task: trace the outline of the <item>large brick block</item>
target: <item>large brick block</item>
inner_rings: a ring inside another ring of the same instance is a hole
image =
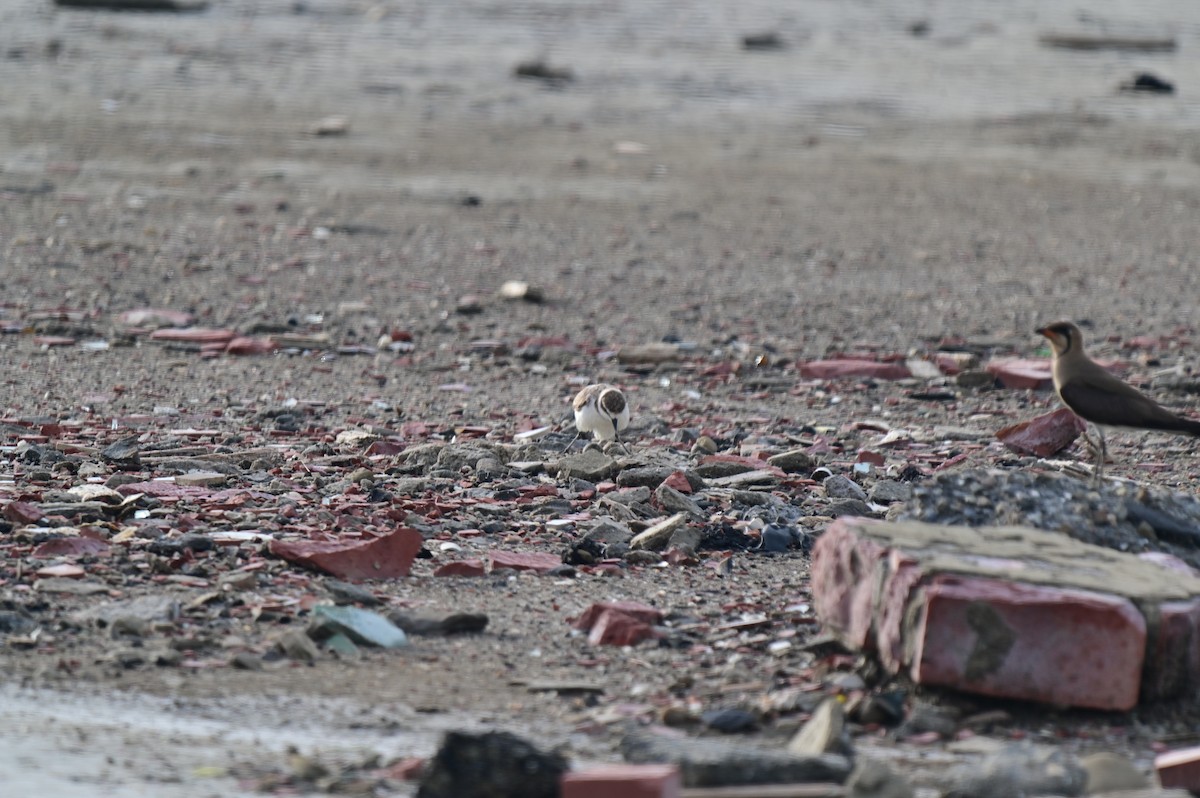
[[[917,682],[995,696],[1109,710],[1127,710],[1139,702],[1179,695],[1200,686],[1200,577],[1190,571],[1081,542],[1064,535],[1017,527],[966,527],[844,518],[831,525],[814,546],[812,573],[814,606],[821,621],[851,647],[877,653],[882,664],[893,672],[908,671]]]
[[[974,577],[938,575],[922,588],[916,600],[919,611],[912,633],[911,675],[918,683],[947,686],[982,694],[1045,702],[1058,705],[1127,710],[1137,705],[1146,640],[1146,623],[1130,600],[1093,592]]]

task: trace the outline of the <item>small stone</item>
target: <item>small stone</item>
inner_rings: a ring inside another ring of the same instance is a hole
[[[1146,789],[1152,786],[1148,777],[1144,774],[1127,758],[1118,754],[1106,752],[1101,752],[1082,757],[1079,763],[1087,775],[1085,792],[1090,795],[1096,793]]]
[[[215,487],[224,485],[229,478],[224,474],[211,471],[189,471],[189,472],[175,476],[175,484],[182,486],[186,486]]]
[[[349,132],[350,121],[348,117],[343,115],[330,115],[319,120],[310,127],[309,132],[313,135],[322,137],[339,136],[345,135]]]
[[[757,716],[750,712],[739,709],[730,708],[725,709],[706,711],[701,714],[701,721],[706,727],[725,734],[731,734],[751,732],[758,728],[759,722]]]
[[[754,469],[724,477],[706,478],[711,487],[738,489],[753,485],[773,484],[779,482],[779,475],[772,469]]]
[[[651,526],[633,538],[629,544],[632,549],[646,549],[657,550],[666,546],[675,530],[684,525],[688,517],[682,513],[677,513]]]
[[[360,604],[364,606],[377,606],[383,603],[379,598],[366,589],[350,583],[335,579],[329,578],[323,581],[323,586],[333,597],[336,604]]]
[[[352,483],[357,484],[365,480],[374,481],[375,476],[371,470],[366,468],[357,468],[349,473],[347,476],[347,480]]]
[[[658,504],[664,511],[672,513],[684,513],[696,519],[700,519],[704,517],[703,511],[695,500],[664,483],[654,491],[654,497]]]
[[[141,446],[140,435],[132,435],[123,438],[103,449],[100,454],[101,458],[107,461],[120,463],[137,461]]]
[[[627,488],[646,487],[652,489],[658,486],[674,473],[674,469],[669,467],[647,466],[641,467],[628,468],[621,471],[616,478],[616,482],[619,487]]]
[[[872,513],[870,506],[863,501],[858,499],[841,499],[830,505],[827,509],[827,514],[835,518],[839,518],[845,516],[870,516]]]
[[[360,654],[360,650],[356,644],[345,634],[339,633],[330,637],[323,642],[323,647],[328,651],[343,659],[348,659],[356,657]]]
[[[462,315],[473,315],[483,312],[483,299],[477,295],[471,294],[460,296],[455,306],[455,312]]]
[[[815,458],[804,449],[793,449],[775,455],[767,459],[767,463],[788,473],[808,473],[816,466]]]
[[[649,343],[638,345],[629,345],[621,347],[617,354],[617,361],[622,364],[641,365],[651,365],[672,362],[680,359],[680,348],[674,344],[668,343]]]
[[[847,789],[847,798],[914,798],[914,790],[905,778],[884,764],[876,761],[860,758],[846,785]]]
[[[233,669],[252,671],[259,671],[263,669],[263,663],[260,657],[249,652],[241,652],[232,657],[229,664]]]
[[[910,484],[894,480],[879,480],[872,487],[869,493],[869,501],[875,504],[890,504],[908,501],[912,495],[912,488]]]
[[[357,644],[387,648],[397,648],[407,645],[407,637],[403,631],[386,618],[378,613],[347,606],[335,606],[322,604],[313,608],[311,621],[309,626],[310,634],[317,639],[323,640],[338,633],[344,633]]]
[[[692,453],[714,454],[720,449],[713,439],[707,435],[701,435],[694,442],[692,448]]]
[[[834,499],[856,499],[865,502],[868,498],[866,491],[854,481],[843,475],[836,474],[826,478],[823,482],[827,497]]]
[[[717,738],[669,737],[642,732],[632,732],[621,739],[620,750],[627,761],[636,763],[657,762],[679,764],[684,784],[689,787],[717,787],[737,785],[783,784],[801,782],[821,782],[844,783],[851,770],[850,761],[844,756],[829,754],[812,757],[800,757],[757,744],[737,743]]]
[[[314,662],[319,656],[319,650],[313,639],[301,629],[290,629],[282,634],[275,642],[276,648],[291,659],[303,662]]]
[[[787,747],[789,753],[799,756],[817,756],[823,754],[852,754],[852,747],[845,726],[845,716],[841,701],[831,696],[823,701],[805,724],[790,740]]]
[[[498,294],[505,300],[521,300],[533,303],[539,303],[545,300],[544,291],[540,288],[534,287],[525,281],[517,280],[509,280],[502,284]]]
[[[586,480],[595,483],[601,482],[613,475],[618,469],[618,465],[615,459],[595,449],[589,449],[582,452],[564,457],[558,462],[557,467],[560,478],[570,479],[574,478]]]

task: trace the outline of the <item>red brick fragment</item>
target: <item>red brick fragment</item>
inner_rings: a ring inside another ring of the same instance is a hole
[[[1191,747],[1157,755],[1155,765],[1162,789],[1179,788],[1188,790],[1194,794],[1200,791],[1200,747]]]
[[[828,380],[852,378],[862,378],[886,380],[895,380],[909,378],[912,374],[907,367],[898,363],[884,363],[870,360],[845,358],[813,361],[798,364],[800,376],[809,379],[823,379]]]
[[[423,538],[418,530],[402,527],[381,537],[345,542],[341,541],[323,542],[299,540],[272,540],[269,545],[270,552],[291,562],[331,574],[339,578],[354,581],[366,579],[383,579],[407,576],[417,553],[422,548]]]
[[[39,507],[26,502],[13,501],[4,506],[3,515],[5,519],[18,524],[34,524],[46,517]]]
[[[41,559],[65,556],[96,555],[109,553],[110,545],[103,541],[85,537],[67,537],[48,540],[38,545],[32,552],[32,557]]]
[[[598,602],[591,605],[574,623],[575,628],[585,631],[591,629],[603,613],[611,610],[619,612],[649,624],[656,624],[662,621],[663,615],[661,611],[653,607],[639,602],[627,601],[614,601],[610,602]]]
[[[238,336],[229,341],[223,349],[227,354],[238,355],[258,355],[272,353],[279,348],[277,343],[269,337],[258,337]]]
[[[622,798],[678,798],[681,794],[681,779],[678,766],[669,764],[614,764],[596,766],[564,774],[561,781],[561,798],[611,798],[618,795]]]
[[[1003,428],[996,433],[996,437],[1009,449],[1020,454],[1049,457],[1063,450],[1077,439],[1086,429],[1086,423],[1067,408],[1061,408],[1053,412]]]
[[[685,474],[681,471],[674,471],[662,484],[674,489],[684,494],[692,494],[692,487]]]
[[[151,333],[150,338],[154,340],[202,344],[226,344],[236,337],[236,332],[228,329],[217,329],[194,327],[184,328],[162,328]]]
[[[589,645],[607,645],[628,646],[656,636],[653,626],[621,611],[609,609],[602,612],[591,627],[588,638]]]
[[[1005,387],[1015,389],[1040,390],[1052,388],[1051,360],[1047,359],[1028,359],[1008,358],[989,361],[985,368],[986,372],[997,378]]]
[[[482,560],[476,559],[463,560],[448,562],[438,567],[432,574],[436,577],[457,576],[468,577],[477,577],[484,576],[488,570]]]
[[[541,574],[560,566],[564,563],[560,556],[543,552],[531,553],[514,552],[500,550],[489,552],[488,557],[492,570],[500,568],[507,568],[515,570],[528,570]]]

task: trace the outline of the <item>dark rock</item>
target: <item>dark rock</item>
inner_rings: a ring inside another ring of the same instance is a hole
[[[355,585],[336,579],[324,579],[323,586],[333,597],[336,604],[361,604],[365,606],[378,606],[383,602],[369,591]]]
[[[912,488],[910,484],[893,480],[879,480],[872,487],[869,493],[869,500],[876,504],[889,504],[907,501],[912,496]]]
[[[701,714],[701,721],[709,728],[727,734],[745,733],[756,730],[759,724],[758,719],[754,714],[744,710],[732,709],[709,710]]]
[[[673,474],[675,469],[669,467],[648,466],[625,469],[616,477],[617,486],[634,488],[641,487],[655,488]]]
[[[826,478],[823,482],[827,497],[834,499],[855,499],[865,502],[868,498],[865,490],[852,480],[843,475],[836,474]]]
[[[557,466],[560,477],[584,479],[594,483],[607,479],[618,471],[618,465],[615,459],[595,449],[589,449],[582,452],[564,457],[558,462]]]
[[[560,754],[542,752],[526,741],[510,733],[496,731],[479,734],[448,732],[421,781],[416,798],[556,798],[559,794],[559,781],[568,768],[567,760]]]
[[[455,613],[442,617],[412,614],[394,610],[387,616],[390,621],[406,633],[412,635],[449,635],[467,633],[478,633],[484,631],[489,621],[488,615],[481,613]]]
[[[738,785],[819,782],[843,783],[851,772],[851,763],[846,757],[834,754],[801,757],[751,744],[740,744],[717,739],[672,738],[641,732],[634,732],[621,739],[620,750],[627,761],[635,763],[675,763],[680,767],[684,786],[692,787],[709,787]]]

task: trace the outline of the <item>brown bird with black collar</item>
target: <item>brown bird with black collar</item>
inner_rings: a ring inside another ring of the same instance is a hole
[[[1089,358],[1085,351],[1082,333],[1077,325],[1069,321],[1060,321],[1040,328],[1036,331],[1049,340],[1053,353],[1053,382],[1059,398],[1072,412],[1096,428],[1098,442],[1085,437],[1096,458],[1092,484],[1099,484],[1108,454],[1102,426],[1182,433],[1200,437],[1200,421],[1181,416],[1163,407]]]

